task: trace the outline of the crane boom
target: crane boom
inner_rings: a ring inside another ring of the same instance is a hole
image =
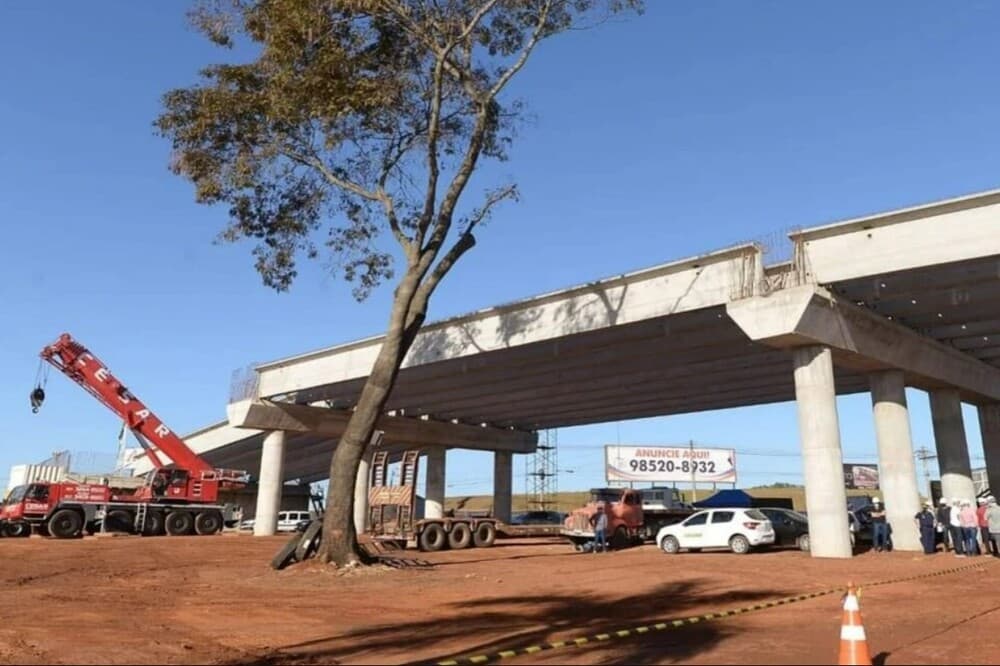
[[[132,394],[107,368],[100,360],[68,333],[63,333],[56,342],[44,348],[40,354],[42,358],[79,385],[121,418],[136,435],[155,469],[162,469],[166,465],[156,452],[166,455],[177,468],[188,470],[197,478],[225,481],[237,481],[245,476],[245,472],[230,470],[217,470],[194,452],[141,401]]]

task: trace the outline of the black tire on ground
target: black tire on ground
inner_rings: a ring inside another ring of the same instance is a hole
[[[797,545],[799,549],[805,552],[810,552],[810,542],[808,534],[803,534],[798,537],[797,541]]]
[[[115,509],[107,512],[105,519],[105,532],[132,533],[134,530],[134,519],[132,514],[127,510],[119,509]]]
[[[660,544],[661,549],[664,553],[671,554],[677,554],[680,550],[679,542],[674,536],[668,535],[663,538]]]
[[[164,522],[165,518],[163,513],[159,511],[149,511],[146,515],[145,521],[142,532],[142,536],[160,536],[164,534]]]
[[[450,548],[455,550],[468,548],[472,541],[472,531],[470,526],[466,523],[460,523],[453,524],[451,531],[448,535],[448,543]]]
[[[419,537],[419,545],[421,550],[432,552],[441,551],[446,545],[448,540],[446,534],[442,525],[438,523],[431,523],[425,526]]]
[[[222,530],[223,522],[222,516],[220,512],[216,510],[211,510],[198,513],[194,521],[194,526],[195,530],[198,535],[209,535],[217,533]]]
[[[17,521],[6,524],[6,535],[13,538],[22,538],[29,537],[31,533],[31,527],[29,523],[21,521]]]
[[[194,520],[191,514],[186,511],[174,511],[167,514],[165,520],[165,529],[167,534],[171,536],[189,535],[192,531],[194,526]]]
[[[742,535],[738,534],[731,537],[729,543],[731,551],[736,554],[745,554],[749,553],[751,548],[748,539]]]
[[[496,536],[496,530],[494,524],[490,522],[482,522],[476,526],[473,536],[473,543],[475,547],[480,548],[490,547],[494,544]]]
[[[83,525],[83,517],[78,511],[71,509],[60,509],[53,514],[48,522],[48,529],[53,537],[62,539],[67,538],[73,538],[79,536]]]
[[[322,520],[314,520],[309,523],[304,532],[300,533],[300,539],[295,550],[295,556],[297,560],[301,562],[312,557],[317,551],[321,542]]]
[[[629,539],[627,529],[623,526],[619,526],[612,535],[611,544],[611,550],[624,550],[628,545]]]
[[[271,560],[272,569],[281,570],[288,566],[296,561],[295,551],[299,544],[302,534],[296,532]]]

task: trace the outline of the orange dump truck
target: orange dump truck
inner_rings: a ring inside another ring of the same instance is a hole
[[[653,540],[661,527],[681,521],[694,512],[691,507],[682,503],[675,488],[628,489],[603,488],[591,490],[591,497],[587,504],[568,515],[560,532],[572,542],[577,550],[585,550],[594,540],[593,516],[600,510],[599,505],[603,504],[603,509],[607,516],[607,528],[606,533],[610,546],[617,550],[649,540]]]

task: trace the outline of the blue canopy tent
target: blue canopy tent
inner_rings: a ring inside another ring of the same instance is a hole
[[[704,500],[692,503],[695,508],[749,508],[754,506],[754,498],[742,490],[736,489],[727,489],[717,491],[714,495]]]

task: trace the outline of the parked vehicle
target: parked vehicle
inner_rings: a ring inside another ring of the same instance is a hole
[[[277,532],[287,532],[302,531],[305,527],[300,528],[301,524],[307,524],[313,518],[308,510],[294,511],[282,511],[278,513],[277,524]],[[240,525],[240,529],[253,529],[255,525],[255,519],[246,519]]]
[[[674,554],[685,548],[694,552],[707,548],[728,548],[735,554],[747,554],[753,547],[773,544],[775,540],[775,532],[769,519],[757,509],[730,508],[699,511],[682,522],[660,528],[656,538],[657,544],[664,553]]]
[[[675,489],[647,489],[643,490],[629,489],[601,488],[591,490],[590,500],[585,506],[570,513],[566,518],[560,533],[569,539],[579,552],[592,543],[595,535],[591,520],[602,505],[607,517],[607,536],[612,549],[620,549],[654,538],[661,527],[678,522],[691,515],[694,511],[680,501],[679,495]],[[658,494],[644,500],[645,492]]]
[[[68,334],[63,334],[56,342],[42,349],[40,357],[76,383],[125,422],[142,446],[153,468],[145,477],[66,474],[58,480],[36,480],[14,488],[0,508],[0,535],[27,537],[32,531],[57,538],[72,538],[98,530],[153,535],[217,534],[238,508],[218,502],[219,490],[245,488],[247,473],[239,470],[217,469],[193,451],[97,359],[92,353]],[[36,413],[45,401],[45,391],[40,383],[30,394],[32,409]]]
[[[514,513],[511,517],[509,525],[561,525],[565,519],[566,514],[555,511],[549,511],[538,510],[534,511],[527,511]]]
[[[773,507],[761,507],[757,509],[770,520],[775,533],[775,546],[795,546],[804,551],[809,551],[809,531],[807,517],[803,514],[789,509]]]
[[[438,551],[446,548],[461,549],[472,547],[492,547],[496,539],[499,521],[491,517],[461,516],[456,515],[439,518],[415,519],[415,485],[418,474],[419,449],[403,451],[401,463],[400,485],[387,485],[389,458],[386,451],[377,451],[373,457],[369,487],[369,511],[367,524],[368,532],[375,541],[405,549],[412,542],[422,551]],[[307,531],[304,539],[310,535]]]

